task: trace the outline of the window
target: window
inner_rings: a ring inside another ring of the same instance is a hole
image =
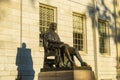
[[[86,19],[85,15],[82,15],[78,13],[73,13],[73,46],[79,50],[81,51],[85,51],[86,49],[86,40],[85,27],[86,27],[85,24],[85,17]]]
[[[40,3],[39,10],[40,14],[39,21],[40,19],[39,23],[40,27],[39,25],[39,33],[40,31],[39,36],[39,46],[43,47],[41,46],[43,46],[43,42],[41,38],[40,37],[41,32],[42,32],[46,31],[49,27],[49,24],[52,22],[56,22],[56,8],[54,7],[43,4]]]
[[[109,35],[108,37],[109,33],[108,22],[104,20],[100,20],[99,18],[98,22],[99,36],[99,51],[101,54],[108,53],[109,53]]]

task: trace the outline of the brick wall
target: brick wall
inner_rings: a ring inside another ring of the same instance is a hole
[[[34,80],[37,80],[38,76],[38,74],[43,66],[43,63],[44,51],[42,47],[39,47],[39,3],[41,3],[57,7],[57,17],[58,29],[58,33],[60,36],[61,40],[71,45],[72,47],[73,43],[73,23],[72,12],[76,12],[78,13],[85,14],[86,16],[86,23],[87,45],[87,49],[86,53],[82,54],[80,53],[84,60],[89,64],[90,64],[93,69],[99,80],[102,79],[111,79],[115,80],[116,76],[116,49],[113,37],[110,37],[110,47],[111,51],[110,56],[104,57],[106,56],[101,56],[98,50],[99,50],[98,37],[98,32],[96,23],[94,23],[94,21],[96,22],[99,17],[102,18],[98,13],[93,14],[94,12],[94,4],[93,0],[23,0],[1,0],[0,3],[0,80],[15,80],[17,77],[19,71],[16,69],[20,66],[16,65],[17,58],[18,60],[17,55],[19,52],[19,48],[23,49],[22,48],[22,43],[26,43],[26,50],[31,53],[30,58],[31,56],[31,63],[27,62],[24,64],[27,64],[31,66],[29,70],[35,71],[34,78]],[[110,22],[112,27],[114,28],[114,19],[111,15],[110,12],[114,13],[113,4],[112,5],[112,0],[106,0],[105,3],[106,7],[110,9],[106,14],[110,16],[111,17],[111,21]],[[101,5],[101,0],[97,0],[97,4],[96,5],[100,8],[100,12],[103,13],[105,8],[104,5]],[[26,57],[23,55],[22,59],[27,58],[28,56]],[[30,74],[31,75],[26,75],[27,78],[32,75]],[[76,63],[79,65],[78,61],[76,59]],[[111,34],[113,34],[111,29],[110,28]]]

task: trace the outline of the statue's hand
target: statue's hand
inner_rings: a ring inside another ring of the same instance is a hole
[[[64,46],[64,43],[59,46],[60,48]]]
[[[60,41],[60,42],[58,43],[63,44],[65,43]]]

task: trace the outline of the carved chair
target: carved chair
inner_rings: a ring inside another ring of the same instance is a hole
[[[45,32],[42,32],[40,36],[41,38],[42,39],[43,39],[44,55],[44,63],[43,67],[46,68],[48,68],[59,67],[60,61],[60,52],[59,48],[51,49],[47,48],[47,45],[50,43],[46,40],[45,40],[44,36]]]

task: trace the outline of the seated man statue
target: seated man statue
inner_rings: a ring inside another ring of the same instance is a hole
[[[74,56],[72,55],[76,56],[76,57],[79,61],[81,64],[81,66],[87,66],[87,63],[83,61],[77,49],[68,45],[69,44],[66,44],[60,40],[60,39],[57,33],[55,32],[57,28],[57,24],[53,22],[52,22],[49,27],[49,29],[45,32],[44,39],[50,44],[46,44],[46,47],[49,49],[59,48],[60,49],[60,53],[61,55],[65,54],[65,55],[69,61],[72,65],[72,66],[76,66],[76,65],[74,61],[71,56],[71,55]]]

